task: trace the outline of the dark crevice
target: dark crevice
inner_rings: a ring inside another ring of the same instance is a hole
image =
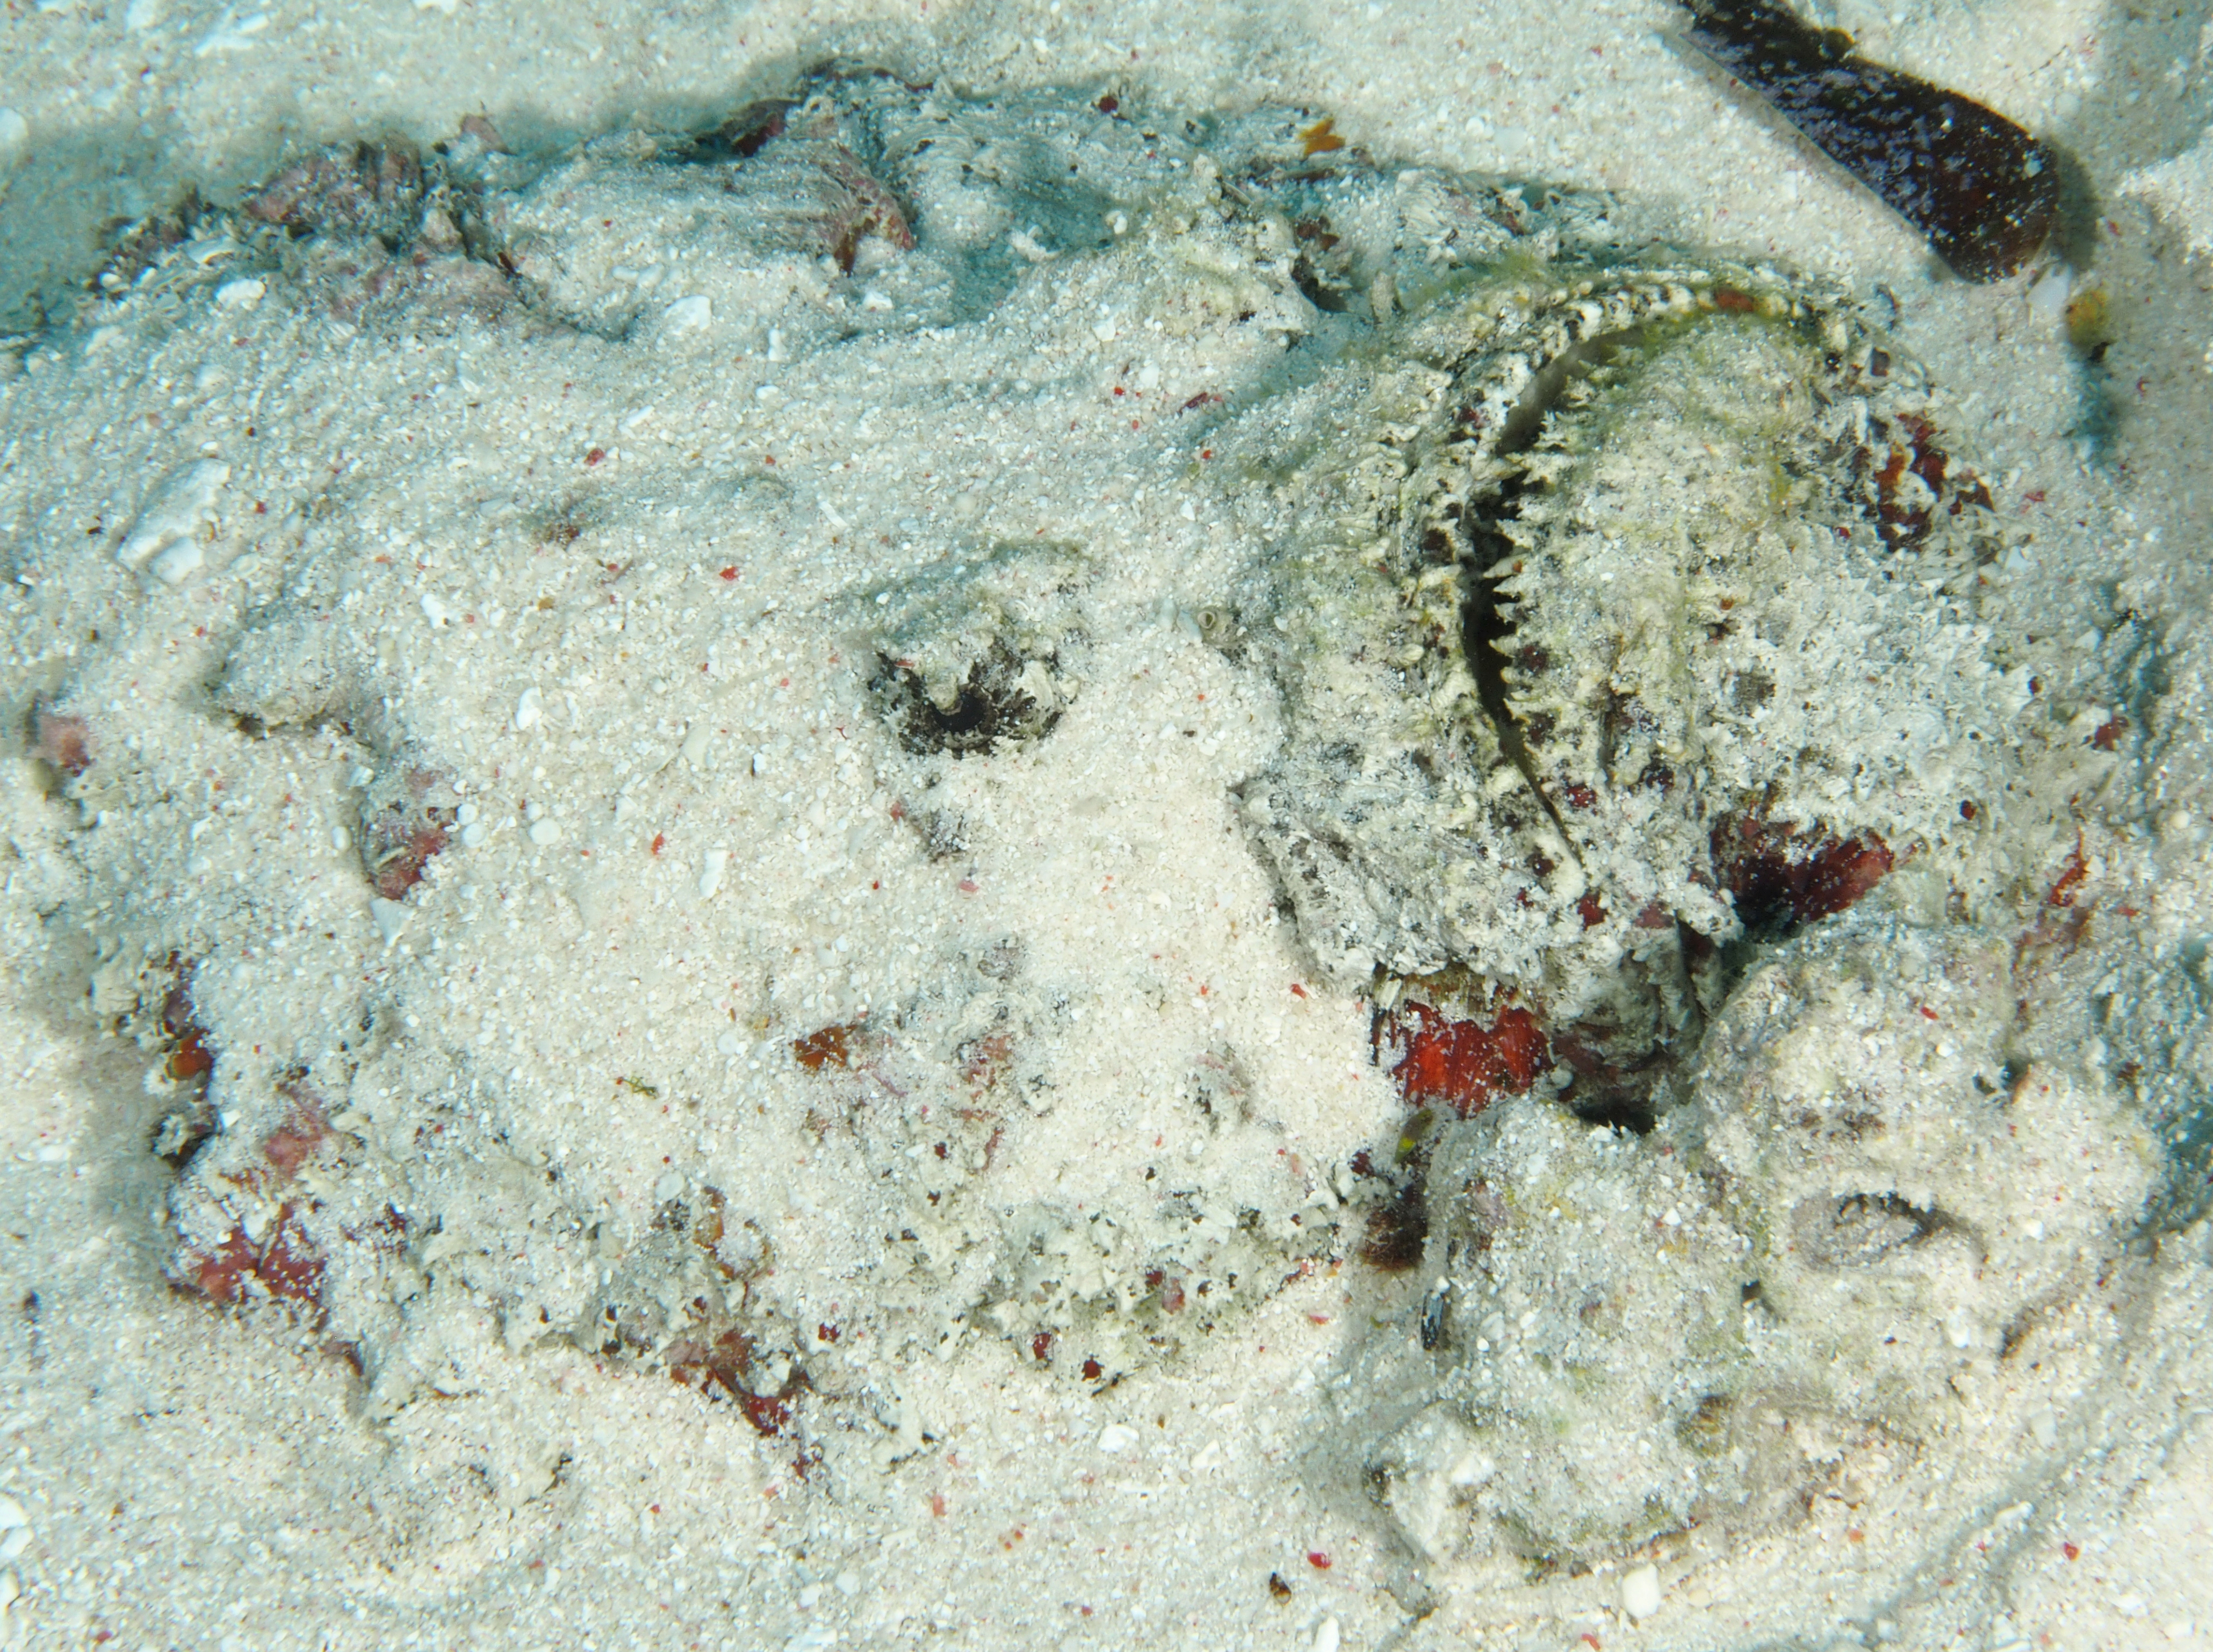
[[[1640,1137],[1649,1134],[1656,1125],[1657,1113],[1650,1095],[1615,1090],[1585,1101],[1570,1095],[1566,1099],[1570,1112],[1586,1123],[1627,1131]]]

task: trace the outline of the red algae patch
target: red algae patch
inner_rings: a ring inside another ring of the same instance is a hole
[[[1716,826],[1712,841],[1715,862],[1742,923],[1753,930],[1808,923],[1846,911],[1865,897],[1893,869],[1893,856],[1881,837],[1867,831],[1838,840],[1820,831],[1801,837],[1793,827],[1744,817]]]
[[[1379,1036],[1403,1052],[1391,1073],[1409,1107],[1450,1105],[1463,1119],[1480,1111],[1498,1095],[1523,1094],[1553,1064],[1550,1043],[1536,1016],[1525,1007],[1503,1008],[1490,1023],[1453,1017],[1424,1003],[1409,1003],[1392,1015]]]

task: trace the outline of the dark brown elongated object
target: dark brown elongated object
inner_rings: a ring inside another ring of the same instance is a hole
[[[1923,232],[1944,262],[1963,277],[1983,282],[2014,273],[2044,245],[2053,227],[2060,200],[2056,156],[2019,125],[1969,98],[1854,55],[1849,35],[1810,27],[1774,0],[1680,0],[1692,19],[1686,36],[1700,52],[1748,84],[1793,125]]]

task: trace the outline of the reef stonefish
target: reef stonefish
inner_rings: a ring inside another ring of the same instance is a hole
[[[1481,1531],[1547,1565],[1710,1520],[1784,1521],[1820,1487],[1942,1472],[1947,1387],[2056,1327],[2125,1228],[2151,1173],[2111,1102],[2045,1069],[2024,1107],[2011,923],[2037,911],[2084,751],[1976,606],[2007,540],[2001,501],[1946,434],[1946,398],[1844,292],[1785,271],[1629,240],[1605,196],[1380,161],[1305,110],[1155,117],[1115,90],[973,99],[879,75],[822,75],[701,133],[626,132],[527,156],[478,121],[436,156],[369,145],[308,157],[232,213],[148,221],[119,249],[82,375],[15,381],[10,419],[75,433],[125,497],[64,501],[108,538],[94,654],[53,668],[40,739],[85,816],[137,824],[69,839],[99,1014],[162,1052],[153,1143],[174,1165],[173,1278],[215,1301],[279,1300],[355,1350],[382,1415],[479,1362],[547,1342],[667,1371],[856,1476],[923,1449],[911,1405],[970,1338],[1070,1381],[1230,1356],[1238,1318],[1327,1261],[1388,1300],[1350,1345],[1333,1438],[1423,1557],[1456,1555]],[[1243,907],[1121,891],[1174,869],[1128,772],[1142,765]],[[2006,1201],[2037,1196],[2025,1119],[2101,1156],[2029,1246]],[[1268,1067],[1288,1007],[1320,997],[1377,1034],[1302,1067]],[[191,444],[114,411],[155,376],[208,403]],[[1394,1109],[1373,1067],[1450,1021],[1383,1129],[1308,1072]],[[362,375],[415,384],[405,429],[349,411]],[[1162,917],[1207,930],[1208,983],[1172,980]],[[181,591],[205,612],[190,640],[160,629]],[[168,735],[125,740],[110,718],[127,702]],[[1118,950],[1066,917],[1080,884]],[[1121,509],[1157,542],[1116,563]],[[75,526],[26,564],[86,555]]]

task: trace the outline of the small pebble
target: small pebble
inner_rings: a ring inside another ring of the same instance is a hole
[[[1634,1569],[1624,1575],[1621,1585],[1622,1606],[1631,1617],[1641,1620],[1650,1617],[1657,1612],[1663,1597],[1657,1566],[1647,1564]]]
[[[128,534],[117,549],[117,560],[132,570],[149,569],[167,583],[176,584],[200,564],[202,555],[197,535],[201,524],[212,515],[216,500],[232,472],[229,466],[214,459],[205,459],[173,469],[152,490]]]
[[[1333,1615],[1324,1618],[1315,1630],[1311,1644],[1313,1652],[1338,1652],[1341,1642],[1341,1631],[1338,1620]]]
[[[1118,1423],[1107,1425],[1098,1436],[1098,1445],[1100,1451],[1111,1454],[1122,1452],[1135,1446],[1139,1437],[1136,1429],[1128,1424]]]
[[[411,909],[401,902],[376,896],[369,901],[369,913],[387,949],[398,940],[412,917]]]
[[[715,849],[706,852],[703,871],[698,884],[698,892],[702,899],[710,899],[718,891],[731,852],[726,849]]]
[[[2064,322],[2073,285],[2072,273],[2064,266],[2055,266],[2040,277],[2029,290],[2027,301],[2033,313],[2040,323],[2056,328]]]
[[[533,844],[540,847],[547,847],[558,843],[562,836],[562,829],[558,822],[550,819],[541,819],[531,824],[527,830],[528,838]]]
[[[672,334],[682,334],[703,329],[711,320],[712,308],[710,300],[704,296],[691,296],[678,300],[668,306],[663,314],[666,325]]]
[[[265,283],[261,280],[249,277],[235,280],[223,284],[216,290],[216,299],[218,307],[225,309],[252,310],[259,305],[266,292]]]
[[[527,730],[540,722],[542,716],[542,697],[539,688],[533,686],[525,690],[520,697],[513,717],[514,727],[518,731]]]

